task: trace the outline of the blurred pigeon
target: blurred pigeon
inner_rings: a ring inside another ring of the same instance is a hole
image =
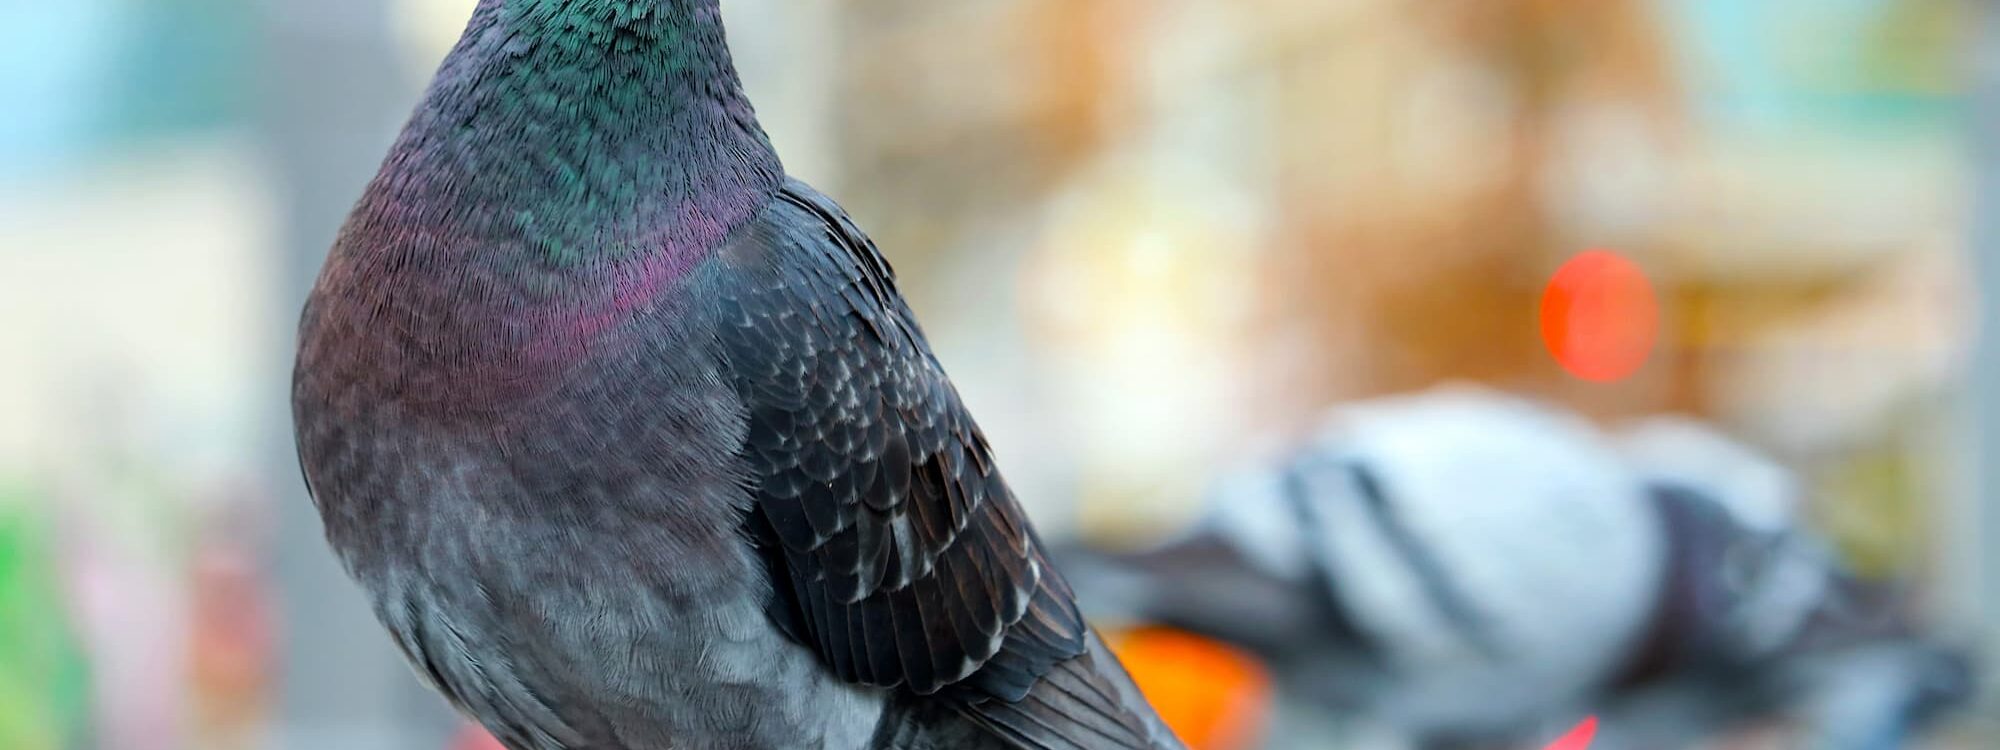
[[[1876,728],[1828,730],[1843,737],[1915,730],[1926,711],[1960,697],[1964,661],[1922,642],[1897,615],[1894,602],[1840,572],[1832,555],[1796,526],[1790,477],[1753,453],[1704,433],[1702,461],[1640,462],[1669,443],[1660,432],[1633,441],[1613,441],[1579,418],[1506,395],[1461,387],[1343,407],[1289,457],[1221,481],[1204,518],[1185,534],[1148,550],[1112,555],[1078,551],[1063,561],[1098,614],[1160,623],[1237,642],[1264,656],[1297,700],[1390,724],[1430,747],[1516,747],[1557,735],[1587,713],[1608,712],[1595,747],[1684,747],[1698,736],[1801,701],[1851,646],[1871,648],[1901,693],[1878,697],[1896,708]],[[1830,747],[1879,748],[1845,738]]]
[[[303,314],[293,393],[300,457],[330,542],[418,673],[512,750],[659,750],[670,748],[1177,748],[1084,619],[996,467],[992,452],[935,359],[878,250],[833,201],[786,175],[746,100],[726,48],[716,0],[484,0],[336,242]]]
[[[1772,460],[1696,421],[1677,417],[1646,419],[1614,436],[1629,466],[1646,483],[1669,542],[1668,575],[1663,579],[1657,612],[1633,659],[1604,694],[1604,702],[1626,709],[1606,747],[1675,747],[1652,741],[1676,724],[1699,732],[1770,716],[1803,725],[1814,747],[1841,750],[1891,750],[1921,734],[1941,713],[1970,700],[1974,680],[1967,652],[1924,635],[1912,617],[1911,606],[1895,583],[1865,580],[1845,569],[1834,550],[1806,527],[1799,514],[1803,491],[1795,477]]]

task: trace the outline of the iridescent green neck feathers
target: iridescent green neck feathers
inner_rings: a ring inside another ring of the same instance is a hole
[[[463,39],[448,57],[371,193],[385,219],[420,221],[518,246],[535,258],[561,265],[661,252],[701,253],[761,207],[782,181],[783,171],[745,96],[729,55],[716,0],[482,0]]]

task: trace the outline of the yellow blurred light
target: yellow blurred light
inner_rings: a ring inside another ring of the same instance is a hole
[[[460,36],[478,0],[396,0],[391,7],[391,23],[397,37],[404,46],[412,74],[427,79]]]

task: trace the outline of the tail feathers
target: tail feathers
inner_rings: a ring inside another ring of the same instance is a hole
[[[871,746],[880,750],[1183,750],[1183,746],[1146,703],[1127,673],[1093,631],[1085,653],[1059,664],[1037,681],[1022,700],[1012,702],[993,697],[943,694],[932,697],[907,696],[889,708]]]
[[[1091,750],[1115,748],[1135,750],[1178,750],[1182,746],[1169,729],[1162,723],[1107,646],[1093,632],[1089,634],[1086,653],[1062,663],[1045,675],[1020,702],[1009,702],[993,699],[965,702],[958,707],[965,719],[1022,750]]]
[[[1017,750],[1014,746],[980,726],[967,720],[956,710],[941,700],[923,697],[902,696],[888,705],[869,747],[873,750]]]

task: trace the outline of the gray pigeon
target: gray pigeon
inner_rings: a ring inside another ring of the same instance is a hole
[[[1152,548],[1115,554],[1068,549],[1062,558],[1097,616],[1157,622],[1243,644],[1270,664],[1293,704],[1393,728],[1425,747],[1531,747],[1554,738],[1588,714],[1602,715],[1594,748],[1685,748],[1751,719],[1796,715],[1816,733],[1816,747],[1883,750],[1914,736],[1940,710],[1963,700],[1971,682],[1963,656],[1919,637],[1891,597],[1847,574],[1789,512],[1793,481],[1774,464],[1689,422],[1656,420],[1615,441],[1573,415],[1500,393],[1459,387],[1339,407],[1315,434],[1281,458],[1221,481],[1202,521],[1183,535]],[[1872,680],[1868,690],[1835,689],[1856,675]],[[1302,731],[1285,729],[1273,746],[1282,747]]]
[[[419,675],[513,750],[652,750],[700,748],[1173,748],[1178,746],[1089,627],[1001,476],[990,448],[934,357],[878,250],[833,201],[785,174],[744,95],[727,50],[716,0],[484,0],[338,237],[303,313],[293,392],[299,458],[329,541]]]

